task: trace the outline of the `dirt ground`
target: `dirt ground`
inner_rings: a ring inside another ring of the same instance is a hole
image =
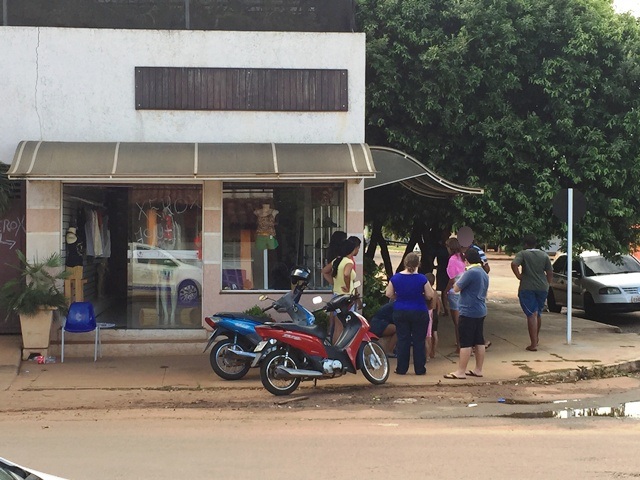
[[[178,409],[207,409],[246,412],[261,410],[289,409],[302,411],[336,409],[361,409],[372,408],[406,413],[411,416],[412,412],[437,411],[467,407],[472,404],[479,405],[540,405],[563,401],[586,400],[613,397],[631,392],[640,392],[640,373],[610,378],[550,383],[520,382],[489,384],[476,383],[440,384],[433,386],[405,387],[391,386],[335,387],[326,382],[315,388],[311,382],[304,383],[293,395],[281,397],[272,396],[260,386],[246,389],[117,389],[109,390],[85,389],[32,390],[1,393],[0,412],[25,412],[67,410],[75,410]]]

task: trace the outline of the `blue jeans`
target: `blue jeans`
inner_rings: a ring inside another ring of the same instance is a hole
[[[409,367],[411,348],[413,345],[413,360],[415,373],[419,375],[426,373],[426,351],[425,344],[428,322],[428,311],[404,310],[394,310],[393,315],[393,321],[396,326],[397,340],[397,363],[396,372],[402,374],[406,373]]]

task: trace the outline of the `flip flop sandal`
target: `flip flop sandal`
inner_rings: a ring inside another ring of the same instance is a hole
[[[464,380],[467,378],[465,377],[459,377],[454,373],[448,373],[450,374],[445,374],[444,377],[446,379],[451,379]]]

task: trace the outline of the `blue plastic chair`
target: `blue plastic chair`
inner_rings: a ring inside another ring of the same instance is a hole
[[[89,302],[72,302],[62,328],[61,357],[61,362],[65,362],[64,361],[65,332],[72,333],[83,333],[95,331],[94,363],[96,361],[99,348],[99,332],[97,326],[93,305]]]

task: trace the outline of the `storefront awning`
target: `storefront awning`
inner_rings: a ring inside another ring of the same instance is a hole
[[[365,190],[371,189],[399,182],[404,187],[417,194],[431,198],[448,198],[463,194],[484,194],[484,189],[461,186],[446,180],[424,166],[421,162],[401,151],[386,147],[371,146],[370,151],[378,172],[375,178],[365,178]]]
[[[319,180],[371,178],[377,173],[367,144],[267,144],[157,143],[103,143],[24,141],[18,145],[8,176],[12,179],[116,182],[150,180],[154,181],[199,180],[256,181],[321,179]]]

